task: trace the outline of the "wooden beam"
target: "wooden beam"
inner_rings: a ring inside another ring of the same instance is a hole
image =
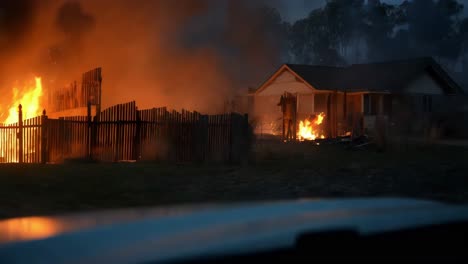
[[[327,115],[326,113],[327,121],[327,137],[332,137],[332,124],[331,101],[331,95],[329,92],[327,95]]]

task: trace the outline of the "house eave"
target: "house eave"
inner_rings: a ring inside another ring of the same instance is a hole
[[[253,96],[258,95],[263,91],[281,74],[285,71],[288,71],[308,88],[312,91],[311,92],[317,91],[320,90],[314,87],[289,67],[285,64],[284,64],[269,78],[257,89],[253,92]]]

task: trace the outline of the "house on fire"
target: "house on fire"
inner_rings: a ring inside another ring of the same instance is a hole
[[[256,133],[269,134],[281,134],[282,118],[281,106],[277,106],[281,96],[286,92],[296,96],[297,120],[301,120],[311,115],[325,113],[324,128],[328,137],[336,137],[354,131],[356,124],[365,132],[375,131],[376,120],[380,117],[392,124],[404,123],[410,125],[414,131],[423,131],[428,122],[433,121],[433,116],[442,106],[442,102],[449,98],[463,94],[463,90],[433,58],[417,58],[408,60],[363,64],[357,64],[344,67],[337,67],[290,64],[284,64],[258,88],[249,92],[251,103],[251,115],[256,122]]]

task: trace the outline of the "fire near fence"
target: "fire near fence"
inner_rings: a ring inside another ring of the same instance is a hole
[[[89,116],[67,117],[56,119],[49,119],[44,111],[42,116],[22,121],[21,105],[19,109],[19,118],[17,123],[5,125],[0,124],[0,163],[36,163],[61,162],[74,159],[85,159],[108,162],[123,161],[160,161],[195,162],[199,161],[238,162],[245,157],[249,147],[249,128],[247,115],[235,113],[219,115],[203,115],[199,113],[186,111],[179,112],[169,111],[165,108],[156,108],[144,110],[137,110],[135,102],[120,104],[105,110],[93,118]]]

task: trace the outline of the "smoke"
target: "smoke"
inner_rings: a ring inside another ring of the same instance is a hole
[[[67,2],[59,8],[56,19],[57,28],[64,33],[68,35],[73,39],[79,38],[85,33],[90,31],[94,27],[95,23],[94,19],[91,15],[84,12],[79,2]]]
[[[2,61],[0,65],[0,75],[1,79],[5,78],[4,70],[10,66],[5,63],[11,60],[15,53],[26,47],[26,36],[31,32],[36,8],[33,0],[20,0],[16,1],[0,1],[0,57]]]
[[[248,85],[257,84],[265,74],[280,64],[282,47],[281,19],[272,9],[266,8],[263,1],[235,0],[183,0],[167,1],[163,0],[145,1],[111,0],[93,1],[89,0],[73,1],[50,0],[42,1],[40,5],[31,0],[0,5],[0,57],[7,63],[0,66],[0,77],[17,77],[24,73],[40,74],[52,82],[44,85],[61,85],[79,78],[82,72],[97,67],[103,67],[103,106],[135,100],[140,108],[163,106],[179,109],[183,108],[205,112],[217,112],[222,108],[224,101],[240,89],[245,89]],[[1,91],[5,90],[4,83],[0,82]],[[3,13],[10,14],[5,21]]]
[[[34,1],[30,0],[20,0],[16,1],[0,1],[0,55],[3,57],[9,55],[5,51],[11,50],[17,48],[21,48],[16,44],[24,42],[24,37],[31,28],[30,25],[32,24],[34,7]]]

